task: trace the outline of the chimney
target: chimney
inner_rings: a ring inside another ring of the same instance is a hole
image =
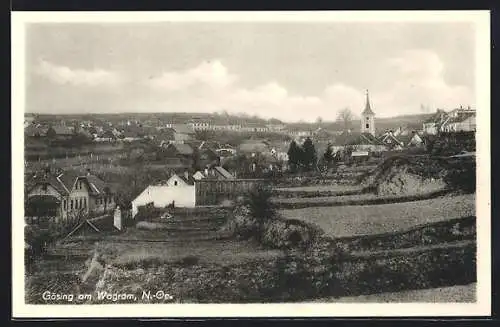
[[[187,181],[189,178],[189,171],[187,170],[184,171],[184,176]]]

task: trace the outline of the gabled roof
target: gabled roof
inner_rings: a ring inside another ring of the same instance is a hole
[[[177,175],[176,173],[175,176],[176,176],[187,184],[190,185],[194,185],[195,181],[195,180],[192,175],[193,174],[189,174],[188,178],[182,174]],[[174,176],[173,174],[172,178]]]
[[[32,187],[38,184],[43,183],[47,183],[54,187],[60,194],[65,195],[69,194],[73,188],[73,186],[78,178],[86,181],[89,187],[90,194],[95,195],[99,194],[106,193],[108,187],[110,192],[113,190],[102,180],[98,177],[92,174],[86,175],[80,175],[73,171],[66,171],[58,175],[43,173],[37,173],[26,183]]]

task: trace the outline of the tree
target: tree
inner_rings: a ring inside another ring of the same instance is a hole
[[[317,123],[318,127],[320,127],[323,121],[322,117],[318,116],[316,120],[316,125]]]
[[[350,109],[348,108],[344,108],[338,113],[337,117],[337,121],[341,123],[344,130],[347,130],[351,128],[351,124],[354,117],[354,115]]]
[[[315,148],[313,143],[311,139],[308,137],[304,142],[303,146],[301,147],[303,148],[302,153],[302,163],[305,168],[309,170],[310,170],[315,163],[316,163],[317,157]]]
[[[288,152],[287,151],[288,157],[288,161],[293,171],[297,169],[301,162],[302,152],[301,154],[302,150],[297,144],[293,139],[290,144]]]
[[[334,157],[334,154],[330,143],[328,143],[327,147],[323,156],[324,160],[329,164],[333,161]]]

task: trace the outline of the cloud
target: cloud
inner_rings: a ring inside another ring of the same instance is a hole
[[[92,70],[74,69],[64,66],[57,65],[45,60],[40,60],[36,72],[57,84],[64,85],[68,85],[92,87],[99,86],[116,86],[122,83],[122,79],[117,73],[100,69]]]
[[[145,82],[146,84],[160,91],[179,91],[196,86],[207,87],[211,89],[220,89],[228,87],[236,81],[236,76],[228,73],[227,68],[218,60],[213,61],[207,61],[202,63],[196,67],[185,71],[175,72],[166,72],[157,77],[154,77]]]
[[[391,76],[394,82],[389,89],[380,91],[374,94],[374,100],[379,100],[379,107],[384,115],[392,115],[418,112],[421,104],[434,108],[454,108],[460,105],[472,105],[475,101],[472,89],[462,85],[451,85],[444,79],[445,66],[442,60],[435,52],[428,50],[415,49],[406,51],[399,56],[388,59],[386,64],[388,76]]]
[[[123,96],[117,97],[115,92],[108,92],[109,88],[103,88],[105,93],[95,97],[95,106],[121,111],[126,110],[167,111],[210,112],[224,110],[230,113],[246,113],[267,118],[275,117],[287,121],[313,121],[319,116],[326,120],[335,120],[339,111],[349,107],[355,115],[359,115],[365,104],[365,90],[357,85],[338,82],[327,85],[316,94],[299,94],[292,92],[281,82],[272,78],[267,81],[248,86],[241,83],[246,78],[233,73],[219,60],[211,60],[202,62],[194,67],[183,70],[160,72],[156,77],[136,76],[137,80],[131,84],[132,78],[101,69],[91,70],[74,69],[56,65],[47,61],[41,61],[38,67],[38,73],[48,78],[57,85],[73,85],[72,94],[82,94],[81,98],[89,98],[83,94],[93,94],[91,89],[86,93],[77,86],[122,86],[118,90],[123,91]],[[421,112],[421,104],[426,107],[451,109],[461,105],[474,105],[474,91],[467,87],[448,83],[444,77],[446,65],[434,51],[417,49],[403,52],[380,63],[384,76],[372,76],[388,81],[377,89],[370,89],[370,98],[373,109],[378,117],[417,113]]]

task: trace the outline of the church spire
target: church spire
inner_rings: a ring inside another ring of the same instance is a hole
[[[366,103],[364,111],[363,110],[362,115],[375,115],[371,108],[369,97],[369,92],[370,91],[366,90]]]

